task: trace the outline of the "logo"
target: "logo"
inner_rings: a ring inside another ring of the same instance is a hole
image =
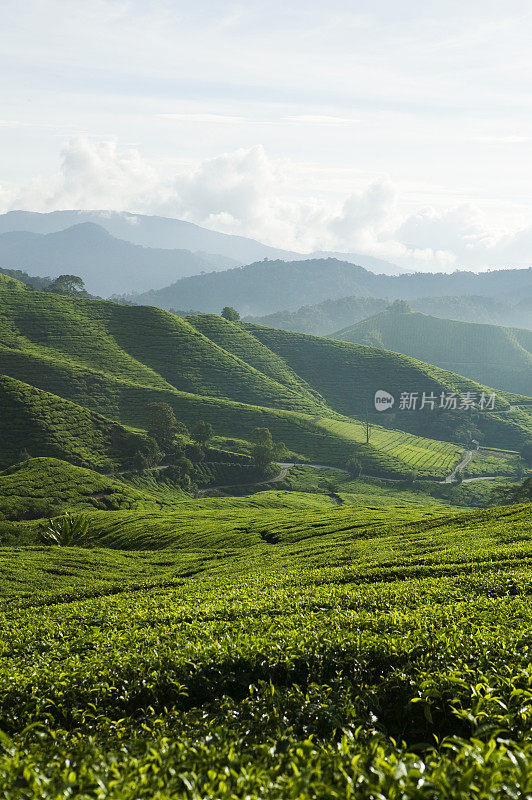
[[[384,411],[388,409],[393,407],[395,401],[394,396],[390,394],[384,390],[379,390],[375,392],[374,400],[374,404],[377,411]]]

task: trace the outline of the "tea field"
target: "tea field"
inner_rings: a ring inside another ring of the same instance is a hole
[[[293,508],[268,506],[278,492],[267,492],[262,505],[246,506],[256,497],[191,500],[178,512],[88,511],[97,539],[92,549],[14,544],[0,549],[0,779],[4,798],[92,798],[117,800],[147,798],[373,798],[520,798],[532,795],[532,602],[532,505],[520,505],[472,512],[417,506],[400,508],[304,507],[304,493],[294,492]]]

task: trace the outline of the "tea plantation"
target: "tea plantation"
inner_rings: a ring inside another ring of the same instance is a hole
[[[0,286],[0,371],[16,381],[20,401],[11,409],[15,425],[7,432],[3,465],[11,464],[24,446],[31,456],[60,456],[61,447],[75,464],[106,470],[128,462],[130,454],[146,446],[136,437],[145,426],[144,409],[153,400],[168,402],[187,425],[201,418],[211,422],[219,435],[247,437],[254,427],[265,425],[294,452],[316,461],[341,465],[353,455],[363,462],[366,473],[388,476],[403,475],[413,470],[432,477],[444,477],[451,462],[459,461],[459,448],[438,441],[427,448],[426,430],[417,429],[415,417],[406,436],[400,437],[379,424],[383,418],[373,419],[375,433],[367,446],[361,425],[341,415],[347,413],[360,418],[377,388],[464,391],[482,388],[468,380],[415,360],[363,346],[229,322],[209,314],[185,319],[153,307],[128,307],[105,301],[66,297],[19,287],[8,281]],[[517,447],[529,437],[530,414],[509,417],[509,410],[516,397],[500,394],[496,412],[485,414],[488,445]],[[76,443],[67,441],[64,428],[56,431],[54,421],[76,416],[79,433]],[[81,431],[88,411],[103,415],[106,421],[90,423],[107,431],[93,436]],[[27,425],[40,426],[27,447],[21,432]],[[43,424],[41,408],[52,404],[56,410]],[[11,407],[14,386],[9,387]],[[401,428],[401,418],[392,421]]]
[[[237,517],[234,508],[209,520],[208,511],[165,515],[165,546],[156,514],[136,515],[135,529],[145,531],[141,543],[122,518],[135,512],[90,512],[100,540],[93,549],[30,546],[4,547],[0,552],[2,590],[0,656],[0,779],[5,797],[14,798],[324,798],[517,798],[531,795],[532,641],[532,507],[527,505],[472,512],[410,508],[403,518],[371,519],[371,509],[292,510],[244,509],[244,497]],[[112,537],[112,529],[122,529],[120,542]]]
[[[0,280],[0,760],[0,797],[10,800],[235,800],[344,798],[453,800],[532,797],[532,507],[508,485],[524,468],[512,446],[528,441],[532,419],[523,398],[504,393],[482,422],[486,449],[476,451],[468,466],[474,481],[457,485],[441,482],[464,457],[464,445],[443,435],[431,439],[416,417],[396,427],[365,418],[367,401],[378,387],[468,391],[484,387],[416,360],[372,348],[225,321],[212,315],[184,318],[159,310],[41,292]],[[179,421],[163,454],[149,435],[148,403],[167,402]],[[255,427],[268,427],[285,461],[263,468],[252,458]],[[189,434],[197,421],[210,422],[215,434],[201,446]],[[497,486],[514,505],[489,508]]]

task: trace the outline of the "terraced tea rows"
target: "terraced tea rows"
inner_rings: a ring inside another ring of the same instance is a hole
[[[243,527],[229,536],[209,531],[191,538],[181,530],[182,547],[153,551],[24,548],[0,550],[4,592],[0,646],[0,779],[6,797],[50,799],[65,796],[116,800],[146,798],[316,798],[420,798],[468,800],[525,797],[530,793],[532,695],[530,667],[532,568],[531,505],[466,514],[411,518],[409,523],[367,526],[356,511],[294,517]]]

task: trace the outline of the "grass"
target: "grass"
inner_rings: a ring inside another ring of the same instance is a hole
[[[401,462],[418,475],[422,476],[443,477],[448,474],[459,460],[462,450],[457,445],[414,436],[404,432],[387,430],[373,425],[370,436],[370,445],[390,458]],[[320,421],[320,425],[329,432],[344,438],[351,438],[361,444],[365,443],[366,439],[365,427],[363,423],[353,421],[335,420],[324,419]]]

